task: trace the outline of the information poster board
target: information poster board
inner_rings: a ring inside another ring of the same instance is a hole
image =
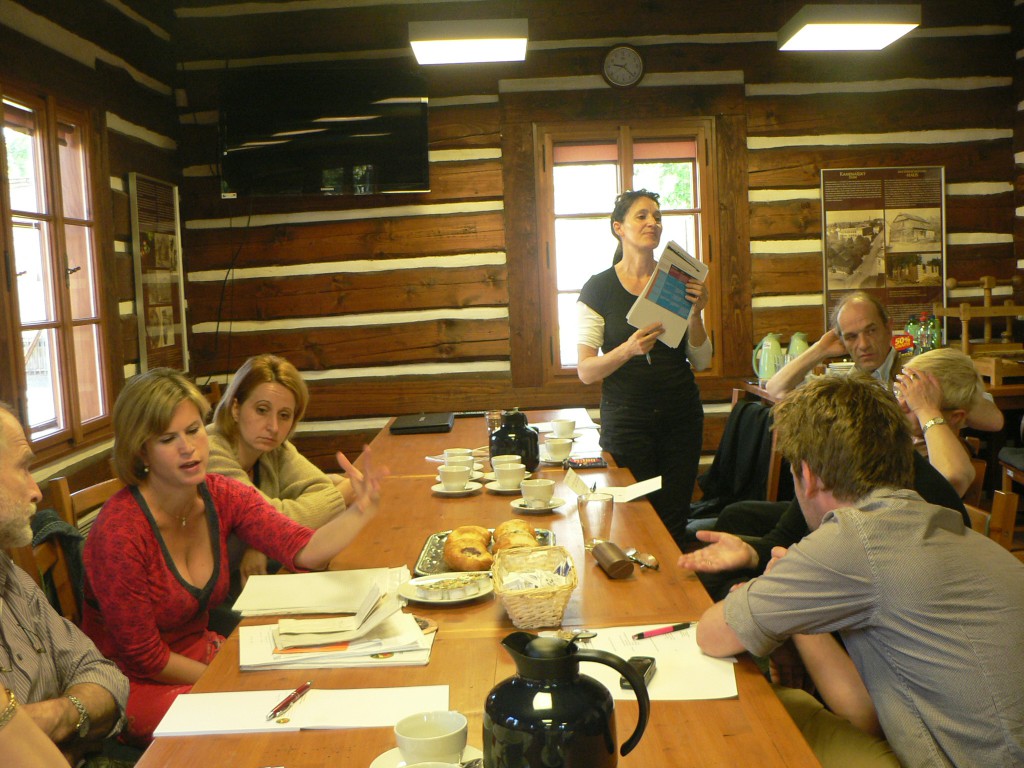
[[[935,301],[944,304],[946,267],[944,168],[928,166],[821,170],[821,186],[826,326],[834,307],[846,292],[862,289],[876,296],[889,311],[895,331],[903,329],[909,320],[919,318],[922,312],[931,315]]]
[[[129,176],[137,316],[139,332],[140,372],[156,367],[168,367],[183,371],[188,371],[189,362],[185,324],[185,303],[183,285],[177,186],[134,173]]]

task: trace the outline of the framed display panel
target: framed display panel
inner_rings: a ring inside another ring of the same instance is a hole
[[[185,323],[185,309],[177,186],[133,172],[129,176],[133,255],[141,371],[156,367],[168,367],[183,371],[188,371],[189,361]]]
[[[854,290],[863,290],[876,296],[889,311],[895,330],[900,330],[923,313],[932,315],[934,303],[945,305],[946,258],[944,168],[935,166],[843,169],[822,169],[821,178],[825,324],[826,328],[833,309],[844,294]]]

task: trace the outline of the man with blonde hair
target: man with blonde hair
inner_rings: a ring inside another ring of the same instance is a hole
[[[775,407],[779,451],[791,462],[795,490],[811,533],[787,551],[777,549],[770,572],[743,585],[706,611],[697,628],[697,642],[708,655],[729,656],[745,650],[766,656],[791,636],[839,632],[852,662],[850,691],[858,675],[864,690],[855,709],[872,710],[903,767],[1024,765],[1024,565],[993,541],[966,528],[959,513],[927,503],[908,486],[912,472],[913,448],[905,417],[889,393],[858,377],[822,377],[803,385]]]

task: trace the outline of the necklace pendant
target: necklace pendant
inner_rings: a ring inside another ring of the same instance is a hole
[[[183,528],[186,526],[187,522],[187,516],[182,516],[181,519],[181,527]]]

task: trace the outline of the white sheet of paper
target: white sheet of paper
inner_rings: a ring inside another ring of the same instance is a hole
[[[377,727],[393,726],[402,717],[422,711],[445,710],[449,708],[449,687],[445,685],[389,688],[331,690],[313,688],[280,718],[268,721],[266,715],[292,691],[284,690],[183,694],[177,697],[155,731],[155,737],[233,733],[282,732],[309,729]]]
[[[657,670],[648,691],[651,700],[704,700],[730,698],[738,696],[734,667],[735,659],[719,659],[704,655],[696,644],[696,627],[641,640],[632,639],[633,634],[662,626],[657,624],[597,629],[597,637],[577,643],[582,647],[605,650],[627,660],[630,656],[653,656],[656,660]],[[580,672],[598,680],[607,687],[615,699],[635,699],[633,691],[620,688],[619,673],[603,664],[582,663]]]
[[[616,502],[626,502],[631,501],[661,489],[662,483],[661,475],[644,481],[638,482],[626,487],[601,487],[596,490],[600,493],[610,493]]]

